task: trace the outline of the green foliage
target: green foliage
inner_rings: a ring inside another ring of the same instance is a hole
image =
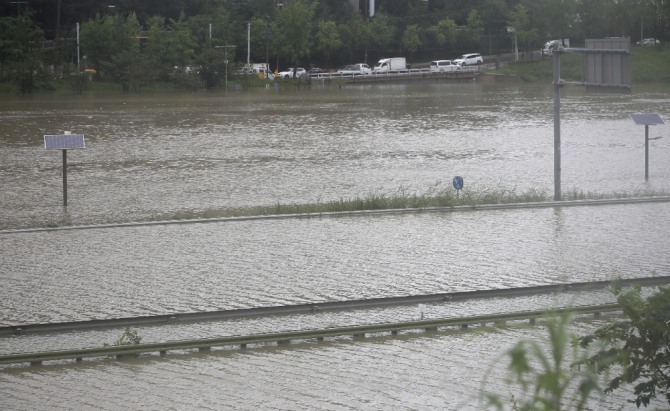
[[[402,48],[410,53],[417,51],[421,43],[420,36],[420,29],[418,25],[410,25],[407,26],[402,38]]]
[[[328,66],[375,59],[404,51],[425,62],[437,58],[447,58],[466,52],[491,50],[491,54],[509,53],[515,47],[506,27],[514,27],[520,52],[538,50],[547,39],[568,38],[576,45],[584,39],[620,35],[627,36],[636,41],[643,23],[645,33],[661,39],[663,47],[637,48],[646,57],[633,61],[633,82],[670,82],[670,73],[667,69],[668,55],[661,51],[670,37],[670,6],[651,1],[581,0],[524,0],[520,1],[480,0],[470,2],[437,0],[423,1],[390,0],[377,3],[375,16],[369,18],[346,2],[335,0],[293,0],[278,8],[275,0],[258,0],[243,2],[229,2],[218,0],[200,0],[188,2],[118,2],[112,10],[103,2],[40,2],[40,12],[31,14],[29,3],[18,17],[8,17],[17,9],[16,5],[0,5],[0,46],[0,83],[10,83],[23,92],[30,92],[33,88],[50,87],[50,81],[72,72],[66,68],[78,59],[74,22],[81,22],[81,55],[84,59],[84,68],[95,68],[95,81],[114,82],[125,90],[138,90],[155,81],[178,84],[189,89],[204,86],[210,88],[223,84],[224,69],[210,52],[217,47],[237,45],[227,49],[230,64],[247,60],[247,23],[251,25],[251,58],[257,62],[275,62],[282,66]],[[528,81],[545,81],[544,68],[521,67],[521,76]],[[177,68],[202,66],[201,77],[172,72]],[[57,14],[64,23],[52,30],[53,18]],[[41,47],[45,36],[54,42],[47,48]],[[574,74],[581,78],[581,65]]]
[[[42,31],[34,24],[30,13],[26,12],[16,17],[0,17],[0,79],[5,77],[18,88],[21,93],[32,93],[37,79],[44,76],[44,65],[42,45],[44,39]]]
[[[508,26],[514,29],[517,39],[518,44],[522,45],[527,45],[530,47],[538,41],[537,29],[531,26],[529,10],[520,3],[513,11],[510,15],[508,22]]]
[[[316,3],[309,3],[305,0],[294,0],[282,8],[277,14],[275,24],[277,28],[274,38],[274,45],[278,52],[290,61],[294,67],[299,65],[300,59],[308,55],[311,50],[311,35],[315,11]]]
[[[447,44],[452,46],[456,43],[456,39],[457,27],[456,22],[450,18],[446,18],[438,22],[437,29],[437,42],[439,46],[443,46]]]
[[[342,41],[335,22],[333,21],[323,21],[318,23],[317,27],[315,49],[323,55],[327,60],[340,49],[342,45]]]
[[[530,411],[585,410],[587,402],[592,393],[598,390],[597,375],[592,367],[576,367],[582,360],[576,343],[577,338],[569,329],[572,317],[566,314],[546,320],[546,326],[549,336],[543,343],[533,340],[521,340],[505,353],[509,361],[510,382],[519,387],[521,391],[520,397],[513,397],[514,410]],[[487,409],[491,407],[498,410],[506,409],[504,399],[498,394],[483,391],[482,397]]]
[[[340,30],[340,34],[343,42],[343,54],[349,59],[359,60],[359,56],[362,57],[362,53],[359,52],[365,48],[365,40],[368,36],[369,27],[358,12],[353,12],[344,23],[339,26]]]
[[[396,28],[387,14],[383,13],[378,13],[369,21],[369,39],[370,41],[369,46],[381,50],[390,50],[393,46],[396,33]]]
[[[603,326],[594,333],[580,338],[580,345],[585,348],[597,347],[595,354],[581,362],[601,372],[614,371],[617,375],[608,382],[605,392],[611,392],[624,384],[634,384],[635,404],[647,406],[654,399],[661,395],[670,405],[670,286],[661,287],[645,301],[642,297],[639,287],[623,288],[615,283],[612,290],[623,309],[626,320],[617,322]]]
[[[113,346],[134,345],[141,344],[142,337],[138,333],[136,330],[131,330],[130,328],[126,328],[121,336],[112,344]],[[109,346],[109,344],[105,344],[105,346]]]

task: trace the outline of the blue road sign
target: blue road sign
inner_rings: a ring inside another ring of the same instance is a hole
[[[453,179],[453,187],[457,190],[461,190],[463,187],[463,178],[460,176],[455,176]]]

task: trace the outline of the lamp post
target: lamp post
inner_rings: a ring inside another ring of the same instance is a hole
[[[237,46],[233,45],[225,45],[221,46],[215,46],[215,49],[223,48],[224,50],[224,54],[225,74],[225,89],[227,93],[228,87],[227,89],[228,77],[227,75],[228,71],[228,63],[229,61],[227,55],[227,49],[230,48],[234,48]]]
[[[507,27],[507,32],[509,33],[513,33],[514,37],[514,48],[515,58],[515,62],[518,62],[518,51],[517,38],[517,34],[515,28],[511,27]]]
[[[265,78],[269,78],[269,50],[268,46],[269,38],[269,29],[270,17],[266,14],[265,21],[265,28],[266,50],[266,57]]]
[[[649,176],[649,140],[654,140],[660,138],[660,137],[649,138],[649,126],[651,125],[664,124],[664,122],[658,114],[631,114],[630,116],[633,121],[638,125],[645,125],[645,180],[648,180]]]

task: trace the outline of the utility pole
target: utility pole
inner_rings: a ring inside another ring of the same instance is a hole
[[[268,46],[269,38],[269,31],[270,17],[266,14],[265,29],[266,51],[266,61],[265,74],[265,78],[269,78],[269,50]]]

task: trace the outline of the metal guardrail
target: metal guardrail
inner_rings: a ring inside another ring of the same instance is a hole
[[[392,71],[381,73],[377,73],[373,72],[372,74],[354,73],[343,74],[339,73],[319,73],[314,75],[310,75],[309,78],[313,80],[338,79],[384,79],[423,76],[428,76],[443,77],[450,74],[458,75],[458,73],[474,73],[488,69],[490,67],[481,65],[482,66],[464,66],[458,70],[445,72],[439,72],[431,71],[430,68],[426,68],[399,70]]]
[[[499,289],[495,289],[415,295],[321,302],[212,311],[191,312],[78,321],[26,324],[0,327],[0,338],[5,337],[38,333],[52,333],[102,329],[120,328],[134,326],[145,326],[208,321],[219,321],[254,317],[305,314],[320,312],[327,312],[420,304],[430,304],[492,298],[509,298],[522,296],[564,292],[584,292],[607,288],[613,283],[609,280],[545,285]],[[623,286],[637,285],[645,287],[670,284],[670,276],[658,276],[616,280]]]
[[[583,306],[550,311],[542,310],[453,318],[445,318],[393,323],[384,323],[331,328],[236,336],[142,344],[111,346],[55,351],[0,355],[0,364],[30,363],[32,365],[40,365],[45,361],[51,361],[73,359],[80,362],[85,358],[116,357],[117,359],[147,353],[158,353],[164,356],[168,351],[197,349],[201,351],[208,351],[214,347],[238,346],[243,349],[252,344],[263,344],[267,343],[288,344],[292,341],[314,339],[321,341],[326,338],[350,336],[356,339],[364,339],[367,334],[386,333],[396,335],[401,331],[417,330],[436,331],[441,327],[451,327],[458,326],[464,329],[473,324],[485,325],[489,323],[500,324],[508,321],[527,320],[534,324],[536,319],[568,313],[577,315],[601,313],[622,310],[618,304],[607,304],[605,305]]]

